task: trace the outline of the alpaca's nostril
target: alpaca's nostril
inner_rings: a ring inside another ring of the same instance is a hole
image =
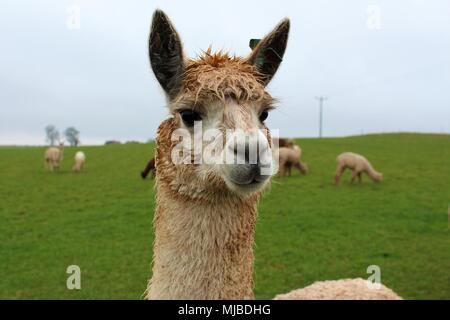
[[[233,165],[229,166],[228,176],[233,183],[240,185],[247,185],[261,182],[266,181],[267,177],[261,175],[261,169],[260,165],[256,164],[244,164],[240,165]]]
[[[261,169],[259,165],[260,164],[249,164],[250,168],[249,170],[251,174],[255,177],[260,175],[261,171]]]

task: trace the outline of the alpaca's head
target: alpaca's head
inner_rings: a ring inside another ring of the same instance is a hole
[[[171,154],[172,167],[166,171],[171,171],[174,179],[186,184],[195,181],[196,186],[204,191],[219,190],[232,192],[239,195],[247,195],[260,191],[268,182],[273,172],[271,142],[270,134],[264,122],[273,106],[273,99],[265,89],[281,63],[287,43],[289,28],[289,20],[284,20],[255,47],[249,56],[244,58],[232,56],[222,52],[214,53],[209,49],[195,60],[185,58],[180,38],[167,16],[161,11],[157,10],[154,14],[149,41],[149,52],[151,65],[157,79],[167,95],[169,111],[172,117],[169,121],[171,134],[159,134],[159,144],[170,146],[163,152]]]
[[[381,182],[383,179],[383,174],[379,172],[375,172],[373,176],[373,180],[376,182]]]

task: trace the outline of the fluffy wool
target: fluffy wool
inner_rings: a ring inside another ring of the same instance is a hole
[[[311,285],[301,289],[294,290],[288,293],[278,295],[273,299],[278,300],[400,300],[401,298],[390,289],[380,283],[378,288],[371,284],[366,280],[359,278],[357,279],[347,279],[327,281],[317,282]]]
[[[179,101],[191,101],[195,105],[217,100],[225,101],[225,99],[230,98],[239,102],[246,101],[255,101],[264,100],[267,105],[272,104],[272,97],[266,92],[261,75],[254,66],[249,64],[246,60],[240,57],[232,56],[225,52],[221,51],[214,53],[209,49],[196,59],[188,61],[183,82],[183,89],[176,100]]]

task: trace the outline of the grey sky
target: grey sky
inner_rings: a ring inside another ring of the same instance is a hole
[[[261,37],[286,16],[292,20],[291,34],[286,55],[278,74],[270,85],[271,93],[280,100],[280,108],[269,115],[268,126],[280,129],[282,136],[316,136],[318,131],[318,106],[315,95],[328,95],[324,111],[324,136],[333,136],[392,131],[450,132],[450,0],[372,0],[256,1],[240,0],[216,1],[148,0],[119,1],[103,0],[27,0],[7,0],[2,2],[0,14],[0,144],[44,144],[44,126],[54,123],[61,131],[72,124],[80,130],[82,143],[102,143],[105,139],[144,140],[155,136],[156,127],[167,115],[163,94],[150,69],[147,54],[147,40],[152,13],[158,6],[171,17],[183,40],[187,55],[192,56],[211,45],[216,49],[224,49],[242,55],[249,54],[248,40],[253,37]],[[80,30],[71,30],[65,25],[69,16],[66,8],[75,5],[80,8]],[[372,23],[369,6],[381,9],[380,29],[368,28],[367,23]]]

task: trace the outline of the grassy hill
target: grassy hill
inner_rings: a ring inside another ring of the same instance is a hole
[[[257,298],[271,298],[276,294],[307,285],[317,280],[357,277],[368,277],[366,270],[369,265],[379,265],[382,281],[407,299],[450,299],[450,229],[448,212],[450,201],[450,135],[393,134],[323,139],[298,139],[303,151],[303,160],[310,166],[310,173],[303,177],[296,172],[292,178],[276,178],[260,205],[256,236],[255,292]],[[154,205],[153,180],[140,180],[139,173],[153,152],[153,146],[131,144],[81,148],[87,155],[86,171],[77,175],[70,171],[75,148],[66,148],[61,173],[53,174],[44,171],[43,158],[44,148],[30,147],[0,147],[0,299],[95,299],[141,299],[150,275],[153,237],[152,224]],[[382,184],[374,184],[365,176],[362,185],[348,185],[349,173],[344,176],[344,183],[338,188],[332,184],[336,155],[344,151],[363,153],[384,176]],[[82,290],[69,291],[66,287],[66,267],[73,264],[80,266],[82,273]]]

